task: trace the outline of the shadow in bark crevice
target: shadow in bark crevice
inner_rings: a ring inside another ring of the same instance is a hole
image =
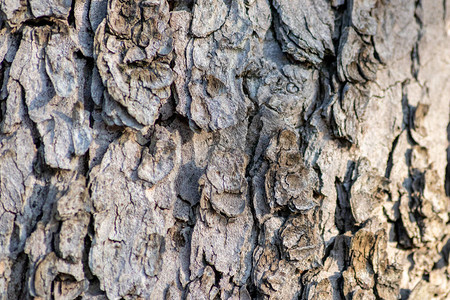
[[[335,214],[335,223],[341,235],[342,234],[348,231],[355,232],[360,228],[356,225],[356,221],[352,213],[350,203],[350,198],[351,196],[350,191],[354,180],[353,176],[355,171],[356,166],[356,162],[350,160],[347,164],[347,170],[343,181],[337,177],[335,183],[337,194],[337,202]]]

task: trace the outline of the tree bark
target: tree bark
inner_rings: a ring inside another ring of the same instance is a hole
[[[45,0],[0,0],[0,299],[408,299],[450,299],[449,237],[450,151],[450,1],[422,0],[172,0]]]

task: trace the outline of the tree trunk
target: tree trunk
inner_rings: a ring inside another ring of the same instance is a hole
[[[254,299],[450,299],[449,147],[450,85],[450,0],[197,0],[193,1],[135,0],[0,0],[0,294],[3,299]]]

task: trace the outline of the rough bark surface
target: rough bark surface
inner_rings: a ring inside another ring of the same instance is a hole
[[[424,0],[207,0],[180,1],[154,0],[0,0],[0,299],[285,299],[450,299],[450,200],[450,1]]]

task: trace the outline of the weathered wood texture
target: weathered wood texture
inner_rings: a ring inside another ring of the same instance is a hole
[[[183,1],[149,0],[0,0],[0,299],[250,299],[450,299],[449,155],[450,75],[450,1],[426,0],[205,0]]]

